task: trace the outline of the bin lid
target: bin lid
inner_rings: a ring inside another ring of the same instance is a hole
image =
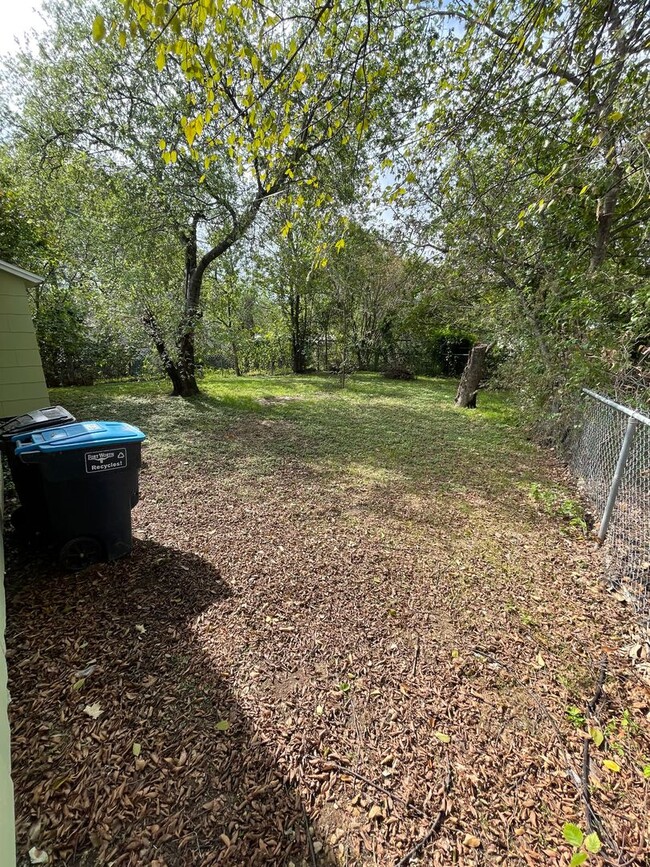
[[[48,453],[75,450],[91,447],[107,446],[132,442],[142,442],[146,435],[136,427],[127,423],[111,421],[87,421],[67,424],[13,436],[11,441],[15,443],[15,455],[38,452]]]
[[[75,417],[62,406],[58,406],[40,408],[19,416],[13,417],[0,425],[0,437],[7,439],[24,431],[38,429],[75,422]]]

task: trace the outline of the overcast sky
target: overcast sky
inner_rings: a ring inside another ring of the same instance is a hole
[[[42,28],[42,23],[38,11],[41,5],[40,0],[0,0],[0,55],[15,51],[16,45],[15,41],[16,37],[22,38],[26,31]]]

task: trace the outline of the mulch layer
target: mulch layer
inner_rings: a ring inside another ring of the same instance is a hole
[[[593,863],[644,865],[649,856],[650,725],[650,691],[621,651],[628,640],[625,609],[605,591],[592,545],[514,490],[506,512],[474,489],[460,510],[457,497],[423,489],[417,496],[387,485],[328,478],[288,457],[281,468],[253,484],[240,484],[217,467],[161,457],[142,470],[142,500],[134,512],[135,545],[131,557],[74,575],[60,573],[37,553],[15,549],[8,532],[7,633],[19,863],[44,850],[51,864],[173,867],[220,865],[566,865],[576,850],[563,839],[563,825],[573,821],[587,834],[586,801],[604,847]],[[596,695],[602,656],[608,660],[603,693],[590,713],[587,704]]]

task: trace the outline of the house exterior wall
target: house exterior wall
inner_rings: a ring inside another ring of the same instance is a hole
[[[0,270],[0,417],[17,415],[38,408],[50,405],[24,281],[19,277]]]
[[[4,563],[3,542],[1,529],[3,507],[2,474],[0,471],[0,865],[11,867],[15,864],[14,800],[11,769],[10,736],[8,718],[8,708],[9,698],[7,686],[7,670],[5,652],[5,626]]]
[[[19,414],[50,405],[26,290],[26,281],[23,277],[7,272],[0,267],[0,418]],[[2,472],[0,472],[0,863],[1,867],[15,867],[14,795],[11,774],[10,734],[8,716],[9,699],[5,647],[6,613],[4,587],[4,557],[2,531],[3,494],[2,487]]]

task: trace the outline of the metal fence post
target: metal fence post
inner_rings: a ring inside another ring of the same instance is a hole
[[[602,544],[605,538],[611,518],[622,479],[628,456],[639,421],[634,417],[630,415],[628,422],[609,492],[606,504],[604,509],[597,536],[599,544]]]

